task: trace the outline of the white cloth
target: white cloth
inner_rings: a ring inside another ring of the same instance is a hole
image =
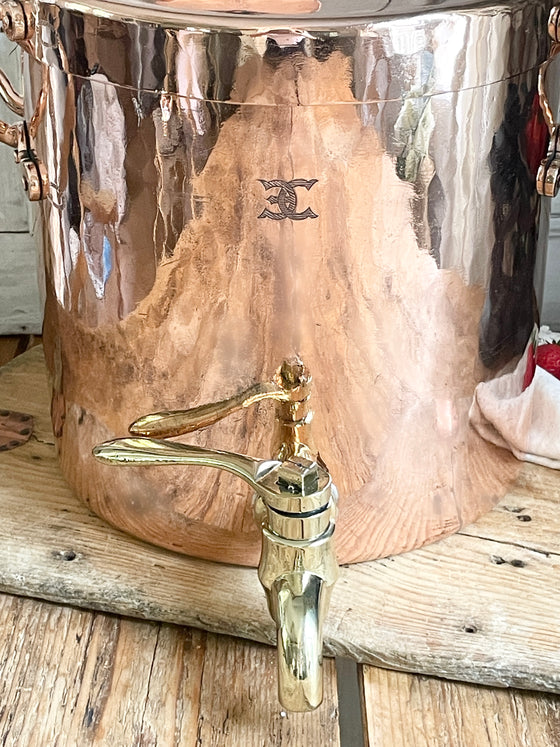
[[[471,424],[484,439],[499,446],[507,448],[519,459],[560,470],[560,380],[537,365],[532,383],[522,392],[522,388],[530,343],[515,370],[487,382],[480,383],[476,388],[469,415]]]

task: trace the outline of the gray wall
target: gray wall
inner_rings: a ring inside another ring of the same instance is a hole
[[[39,333],[41,328],[41,314],[38,290],[35,240],[33,238],[33,211],[23,192],[19,168],[14,162],[13,150],[0,143],[0,334]],[[13,44],[0,33],[0,67],[7,73],[14,84],[21,89],[21,56]],[[8,122],[15,122],[17,118],[0,100],[0,118]]]
[[[542,310],[542,320],[544,324],[548,324],[553,330],[560,330],[560,195],[552,201],[552,211],[550,223],[550,231],[546,266],[544,292]]]

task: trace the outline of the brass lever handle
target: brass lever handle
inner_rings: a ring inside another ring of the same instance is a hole
[[[93,455],[102,462],[114,464],[153,466],[160,465],[186,465],[211,467],[225,470],[241,478],[266,500],[268,506],[282,511],[301,514],[323,508],[330,501],[331,477],[317,462],[303,460],[282,462],[277,460],[262,460],[233,452],[208,449],[192,445],[140,437],[118,439],[97,445],[93,450]]]
[[[273,469],[282,463],[275,460],[259,460],[252,457],[231,452],[207,449],[175,442],[160,441],[149,438],[123,438],[101,444],[92,449],[94,456],[104,462],[112,464],[163,465],[177,464],[214,467],[233,473],[246,481],[256,490],[259,486],[259,482]]]
[[[311,378],[300,360],[285,362],[277,371],[272,381],[253,385],[247,389],[227,399],[184,410],[160,411],[143,416],[132,423],[129,428],[129,432],[134,435],[156,438],[167,438],[186,434],[208,426],[241,409],[246,408],[262,400],[273,400],[279,402],[290,403],[284,420],[302,424],[309,415],[306,403],[309,397]]]
[[[148,436],[155,438],[167,438],[192,432],[211,425],[233,413],[265,399],[270,399],[278,401],[289,401],[289,394],[272,382],[256,384],[244,391],[224,400],[185,410],[163,411],[149,414],[138,419],[129,426],[130,434]]]

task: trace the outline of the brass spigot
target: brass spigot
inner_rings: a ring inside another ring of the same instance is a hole
[[[278,649],[278,692],[282,707],[292,711],[309,711],[319,706],[323,697],[322,672],[322,630],[332,588],[339,574],[333,542],[338,496],[327,469],[318,457],[313,457],[308,441],[312,416],[309,405],[311,379],[300,361],[283,363],[272,382],[257,385],[227,400],[183,411],[165,411],[144,416],[129,426],[133,437],[114,440],[94,447],[94,457],[111,464],[148,465],[180,464],[213,467],[233,473],[249,484],[256,492],[254,504],[255,518],[262,532],[262,548],[258,574],[266,593],[269,610],[276,624]],[[160,439],[191,432],[216,422],[227,415],[264,399],[277,400],[277,459],[263,460],[236,453],[208,449]]]

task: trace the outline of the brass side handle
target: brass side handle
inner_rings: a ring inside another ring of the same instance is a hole
[[[37,155],[34,140],[46,106],[46,68],[43,64],[43,80],[41,90],[34,113],[28,123],[24,121],[12,125],[0,120],[0,141],[14,149],[16,162],[21,165],[23,186],[30,201],[38,201],[46,197],[49,184],[46,168]],[[24,0],[3,0],[0,4],[0,23],[1,29],[9,39],[20,44],[26,52],[30,52],[29,41],[34,32],[34,20],[31,5]],[[5,74],[0,69],[0,96],[11,110],[19,116],[23,116],[23,98],[15,89]]]
[[[560,54],[560,6],[556,6],[551,9],[549,17],[548,28],[552,43],[548,58],[540,67],[538,78],[538,90],[539,102],[550,136],[546,157],[542,160],[537,172],[536,183],[537,191],[541,196],[556,197],[560,188],[560,125],[556,120],[547,91],[547,72],[551,64]]]
[[[32,10],[32,5],[26,0],[3,0],[0,4],[0,13],[1,29],[9,40],[20,43],[31,39],[34,33],[34,18]]]
[[[24,105],[23,96],[17,92],[4,72],[0,68],[0,96],[13,113],[14,113],[18,116],[22,117],[24,113]]]

